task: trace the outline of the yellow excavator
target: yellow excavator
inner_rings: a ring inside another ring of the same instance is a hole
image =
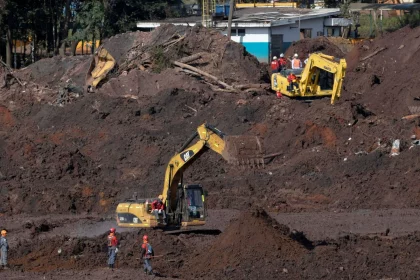
[[[118,226],[123,227],[156,228],[187,228],[191,226],[199,226],[205,224],[207,214],[204,191],[200,184],[192,184],[194,185],[183,184],[183,172],[205,151],[209,149],[221,155],[229,164],[254,167],[264,167],[264,158],[261,143],[258,137],[254,136],[228,136],[213,126],[207,124],[203,124],[198,127],[196,131],[170,160],[166,169],[164,183],[162,192],[159,197],[164,205],[164,212],[157,215],[152,212],[152,203],[158,198],[134,198],[118,204],[116,211],[116,218]],[[190,146],[191,142],[198,137],[198,141]]]
[[[347,66],[345,59],[337,59],[332,56],[325,55],[321,53],[314,53],[309,56],[307,63],[303,69],[287,69],[283,70],[279,73],[272,74],[271,79],[271,86],[274,91],[290,97],[312,97],[331,96],[331,105],[340,97]],[[288,78],[290,74],[294,74],[296,78],[291,83]]]
[[[108,74],[116,65],[116,61],[112,55],[102,46],[98,50],[93,57],[90,64],[85,80],[85,86],[88,92],[94,92],[99,83],[105,79]]]

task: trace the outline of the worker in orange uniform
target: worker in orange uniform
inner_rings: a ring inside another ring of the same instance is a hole
[[[294,57],[292,60],[292,69],[301,69],[302,67],[302,63],[300,59],[298,58],[298,54],[296,53],[295,52]]]
[[[154,252],[152,246],[149,244],[147,235],[144,235],[143,238],[143,243],[141,249],[141,254],[144,264],[144,270],[145,274],[154,275],[153,270],[151,264],[151,259],[154,255]]]
[[[116,229],[115,228],[111,228],[108,237],[108,264],[109,268],[113,270],[116,258],[117,252],[118,254],[118,247],[117,249],[118,243],[118,241],[116,235],[115,237],[116,231]]]
[[[271,63],[271,67],[272,73],[278,73],[279,71],[279,63],[276,56],[274,56],[272,61]]]
[[[9,246],[6,238],[7,232],[5,229],[1,230],[0,245],[0,252],[1,256],[0,260],[0,264],[3,269],[8,269],[7,257],[9,248]]]
[[[164,221],[166,220],[165,209],[165,207],[162,201],[163,197],[162,195],[159,195],[158,199],[154,200],[152,203],[152,208],[151,213],[154,213],[155,217],[156,215],[156,220],[159,220],[159,215],[162,215]]]

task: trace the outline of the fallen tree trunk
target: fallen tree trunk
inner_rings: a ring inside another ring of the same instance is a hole
[[[263,84],[252,84],[234,85],[233,87],[240,90],[253,89],[267,89],[271,88],[271,84],[265,83]]]
[[[198,54],[194,54],[190,56],[184,57],[178,60],[179,62],[184,63],[188,63],[198,59],[202,57],[203,53],[196,53]]]
[[[420,117],[420,113],[415,114],[409,115],[402,117],[402,119],[409,120],[414,119]]]
[[[0,59],[0,64],[2,64],[8,71],[11,76],[16,79],[16,80],[21,86],[25,86],[24,85],[17,76],[14,75],[12,69],[5,63],[1,60]]]
[[[237,90],[231,86],[223,82],[216,77],[195,67],[189,65],[176,61],[174,61],[173,64],[179,67],[190,70],[208,78],[209,78],[216,82],[220,85],[227,89],[232,91],[233,92],[237,92]]]
[[[367,60],[367,59],[372,57],[379,53],[380,52],[388,48],[384,47],[383,47],[369,55],[359,60],[362,61]]]

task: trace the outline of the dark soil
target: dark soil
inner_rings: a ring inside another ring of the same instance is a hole
[[[285,52],[285,57],[292,57],[296,53],[298,54],[300,59],[306,59],[309,53],[319,52],[339,58],[345,57],[343,51],[335,44],[326,38],[324,37],[320,37],[312,39],[303,39],[293,43]]]
[[[405,28],[370,43],[363,43],[347,55],[348,68],[342,99],[332,107],[329,98],[309,100],[276,99],[273,93],[229,93],[215,90],[202,81],[165,67],[156,72],[157,61],[153,59],[145,70],[140,70],[139,64],[152,49],[150,41],[156,44],[186,36],[163,53],[174,59],[205,51],[205,56],[194,65],[230,83],[264,82],[266,77],[261,65],[238,44],[230,42],[217,32],[198,28],[183,29],[165,25],[154,33],[129,42],[130,47],[144,40],[145,46],[132,48],[125,56],[134,58],[132,65],[117,73],[95,93],[79,95],[60,107],[54,102],[60,89],[71,78],[76,86],[82,82],[90,57],[56,58],[42,60],[17,73],[26,84],[22,87],[15,83],[0,90],[0,215],[13,217],[19,214],[45,217],[45,222],[29,223],[12,248],[10,260],[17,270],[45,272],[62,269],[80,271],[102,267],[106,257],[104,246],[105,233],[96,237],[68,237],[62,234],[42,239],[43,233],[61,226],[48,221],[52,214],[95,215],[112,215],[117,203],[136,192],[141,196],[157,196],[161,191],[167,161],[203,122],[214,125],[229,135],[241,134],[258,136],[263,140],[266,154],[281,153],[266,160],[265,169],[243,169],[228,165],[221,157],[210,151],[202,155],[184,174],[185,183],[200,182],[209,194],[207,201],[209,209],[241,209],[246,212],[217,238],[199,235],[169,237],[160,232],[148,231],[158,252],[168,257],[156,261],[156,268],[163,275],[170,277],[221,279],[269,278],[278,275],[285,279],[375,279],[388,278],[415,279],[417,270],[418,233],[392,239],[387,236],[374,237],[346,236],[336,240],[306,240],[302,233],[292,232],[274,222],[261,211],[247,212],[252,206],[261,205],[268,211],[293,212],[351,211],[363,209],[418,208],[420,204],[417,179],[420,173],[420,148],[411,142],[420,135],[419,120],[400,120],[404,116],[416,110],[418,80],[412,77],[417,72],[420,29]],[[122,269],[138,267],[136,241],[145,231],[121,232],[122,249],[120,262]],[[330,45],[317,40],[303,41],[294,47],[302,46],[299,55],[318,50],[338,56]],[[400,156],[389,156],[394,139],[401,140]],[[367,59],[362,59],[383,47],[387,49]]]

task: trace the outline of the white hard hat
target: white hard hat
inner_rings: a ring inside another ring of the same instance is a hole
[[[280,53],[280,57],[284,57],[284,56],[283,52],[281,55]]]
[[[278,58],[275,56],[274,55],[273,60],[276,60]]]
[[[298,57],[298,54],[296,53],[295,52],[294,57]]]

